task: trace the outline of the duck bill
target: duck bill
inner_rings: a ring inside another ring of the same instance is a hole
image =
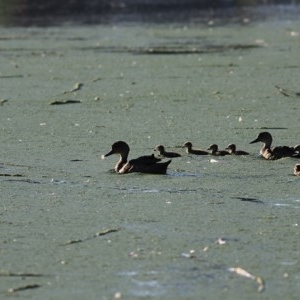
[[[251,144],[259,142],[259,141],[260,140],[256,139],[252,141],[248,144]]]
[[[113,150],[112,150],[107,153],[101,156],[102,159],[104,159],[109,156],[113,154],[114,154]]]

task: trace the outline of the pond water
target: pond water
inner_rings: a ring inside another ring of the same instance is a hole
[[[276,161],[264,161],[258,155],[261,144],[248,144],[262,131],[268,131],[273,135],[274,145],[295,145],[300,143],[299,126],[299,21],[288,17],[252,22],[251,18],[227,24],[216,19],[204,24],[196,20],[186,23],[119,23],[115,24],[36,27],[14,27],[0,28],[0,71],[1,93],[0,120],[1,140],[0,159],[1,203],[0,208],[1,238],[0,299],[22,298],[31,299],[213,299],[298,299],[300,291],[299,232],[300,180],[292,175],[296,159],[287,158]],[[151,154],[156,145],[163,144],[167,149],[181,153],[182,157],[173,159],[165,176],[140,174],[118,175],[110,171],[118,159],[113,156],[101,161],[101,155],[108,152],[112,143],[123,139],[131,146],[130,157]],[[223,149],[230,143],[236,143],[238,148],[250,152],[249,156],[216,157],[187,155],[180,145],[189,140],[196,147],[205,149],[215,142]],[[296,92],[287,98],[274,85]],[[49,103],[70,101],[75,103],[60,106]]]

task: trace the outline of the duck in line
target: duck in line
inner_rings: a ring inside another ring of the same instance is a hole
[[[300,145],[295,145],[294,147],[290,147],[294,150],[294,153],[292,157],[296,158],[300,158]]]
[[[200,149],[193,149],[192,147],[192,143],[190,142],[185,142],[182,147],[182,148],[186,148],[186,152],[189,154],[202,155],[208,155],[209,153],[210,152]]]
[[[295,154],[299,154],[300,152],[300,145],[296,145],[293,147]]]
[[[162,160],[159,158],[155,158],[154,154],[146,156],[142,156],[128,161],[128,156],[130,151],[130,147],[126,142],[122,141],[118,141],[113,143],[109,152],[102,156],[102,159],[111,155],[115,154],[119,154],[120,158],[116,165],[114,169],[116,173],[120,174],[124,174],[128,173],[137,172],[152,174],[166,174],[168,166],[171,162],[171,160],[164,162],[159,162]]]
[[[180,157],[182,156],[178,153],[173,152],[169,152],[165,151],[165,147],[162,145],[157,145],[154,149],[154,151],[158,151],[159,152],[159,156],[161,157],[170,158]]]
[[[300,176],[300,164],[296,164],[294,167],[294,175],[296,176]]]
[[[206,150],[211,150],[211,152],[212,150],[211,155],[216,156],[221,156],[230,155],[230,153],[228,151],[224,150],[218,150],[218,146],[217,144],[213,144]]]
[[[245,151],[241,150],[236,150],[236,145],[234,144],[230,144],[224,149],[229,151],[228,152],[232,155],[249,155],[249,153]]]
[[[271,134],[268,132],[260,132],[256,139],[250,142],[250,144],[261,142],[263,143],[263,146],[260,151],[260,154],[264,159],[269,160],[275,160],[280,159],[284,157],[295,157],[295,151],[293,147],[283,146],[279,146],[272,148],[271,147],[272,142],[273,140]]]

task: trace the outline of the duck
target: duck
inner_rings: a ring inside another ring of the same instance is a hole
[[[140,157],[128,161],[128,156],[130,151],[130,147],[126,142],[122,141],[118,141],[113,143],[109,152],[104,155],[102,155],[102,159],[114,154],[119,154],[120,158],[116,165],[114,169],[116,173],[121,174],[125,174],[135,172],[145,173],[152,174],[166,174],[168,166],[171,162],[171,159],[165,162],[161,162],[160,163],[161,159],[154,156],[154,154]]]
[[[178,153],[173,152],[169,152],[165,151],[165,147],[162,145],[157,145],[154,149],[154,151],[158,151],[159,152],[159,156],[169,158],[180,157],[182,156]]]
[[[249,153],[245,151],[241,150],[236,150],[236,145],[234,144],[230,144],[224,149],[229,151],[228,152],[232,155],[249,155]]]
[[[294,175],[296,176],[300,176],[300,164],[297,163],[294,167]]]
[[[217,144],[213,144],[206,150],[212,150],[211,155],[218,156],[222,156],[229,155],[231,154],[227,151],[223,150],[218,150],[218,146]]]
[[[272,135],[268,132],[260,132],[256,139],[250,142],[250,144],[261,142],[264,144],[260,151],[260,155],[265,159],[270,160],[275,160],[280,159],[284,157],[291,157],[295,156],[295,151],[293,147],[283,146],[279,146],[272,148],[271,149],[272,140],[273,142]]]
[[[185,142],[182,147],[182,148],[186,148],[186,152],[189,154],[202,155],[207,155],[210,153],[206,151],[201,149],[193,149],[192,147],[192,143],[190,142]]]
[[[300,145],[298,145],[300,144],[296,145],[293,147],[295,154],[300,154]]]

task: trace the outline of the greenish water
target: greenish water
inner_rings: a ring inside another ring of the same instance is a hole
[[[149,299],[298,299],[300,290],[299,233],[300,181],[291,174],[296,160],[263,161],[258,156],[260,144],[249,144],[260,131],[270,130],[277,145],[299,145],[299,97],[284,97],[274,86],[278,85],[299,92],[299,21],[271,21],[214,27],[192,24],[94,26],[33,28],[0,28],[1,99],[9,100],[0,107],[1,146],[0,150],[1,200],[0,211],[1,237],[0,298],[54,299]],[[152,153],[157,143],[184,155],[173,160],[166,176],[133,174],[120,176],[110,172],[118,157],[101,160],[100,155],[108,152],[113,141],[126,140],[131,146],[131,157]],[[214,142],[224,149],[229,143],[236,143],[238,148],[251,152],[248,157],[224,157],[215,159],[188,155],[179,147],[188,139],[197,147],[206,148]],[[233,267],[239,267],[264,280],[264,291],[259,294],[256,282],[228,271]],[[51,101],[81,100],[81,104],[49,105]],[[71,91],[76,83],[84,84],[78,91]],[[189,259],[190,250],[196,251]]]

